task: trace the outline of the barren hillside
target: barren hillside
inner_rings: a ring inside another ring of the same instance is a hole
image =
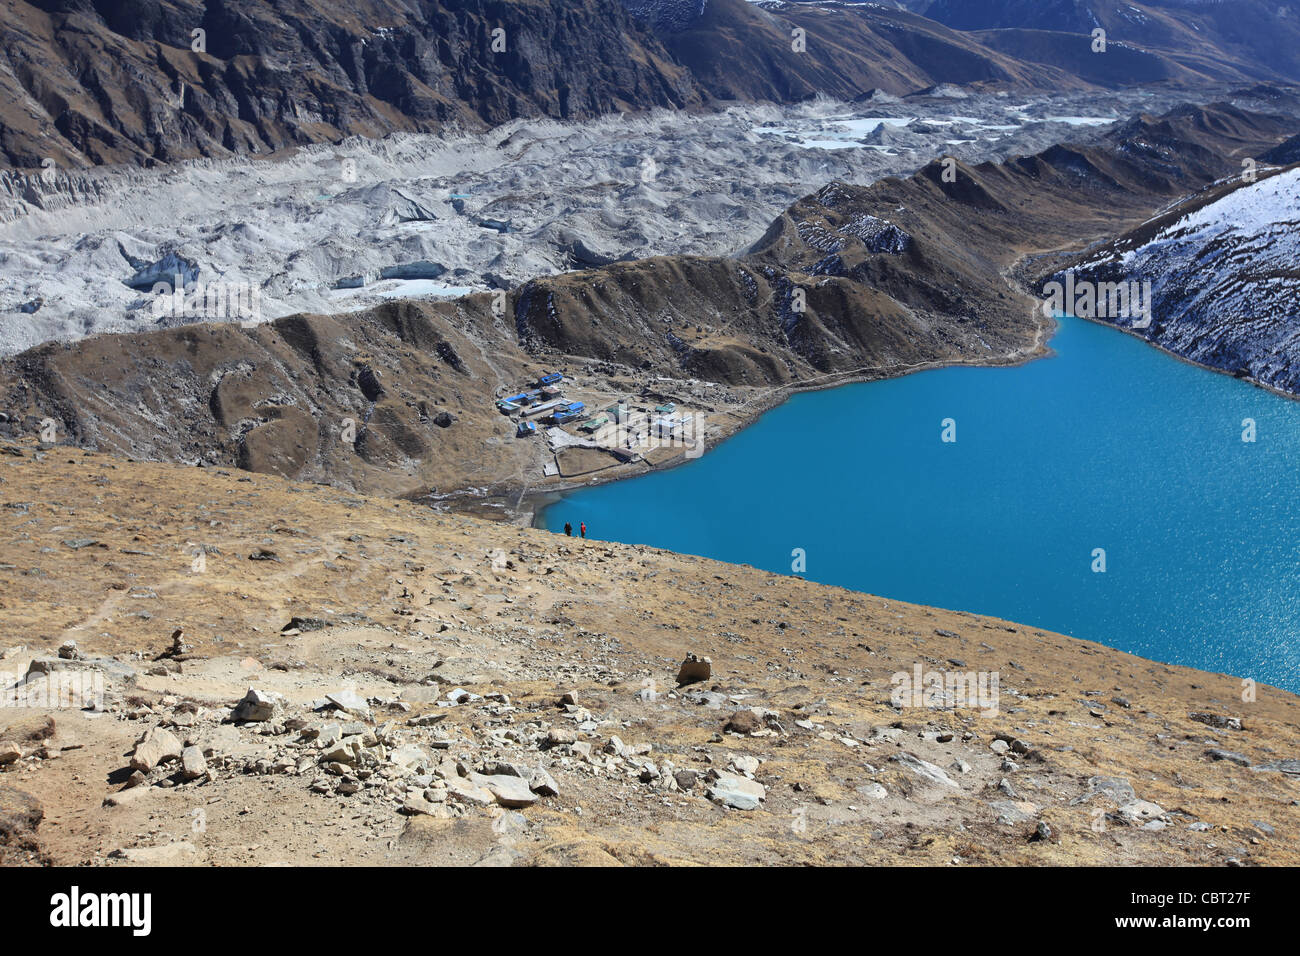
[[[70,448],[21,444],[0,447],[0,600],[8,627],[0,667],[21,679],[27,700],[100,674],[103,710],[0,709],[0,852],[7,862],[42,859],[64,864],[195,863],[897,863],[920,864],[1185,863],[1294,864],[1300,815],[1299,700],[1268,686],[1244,703],[1242,680],[1145,661],[1098,645],[975,615],[922,608],[707,560],[505,526],[274,478],[128,461]],[[897,673],[997,674],[997,697],[946,709],[891,699]],[[689,653],[712,658],[709,677],[678,687],[679,667]]]

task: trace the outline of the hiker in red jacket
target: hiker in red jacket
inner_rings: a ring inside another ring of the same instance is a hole
[[[587,529],[584,521],[580,525],[580,537],[585,539],[586,531]]]

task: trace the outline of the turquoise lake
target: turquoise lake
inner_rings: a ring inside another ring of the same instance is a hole
[[[569,493],[539,515],[539,524],[554,531],[586,521],[590,537],[638,543],[791,574],[795,548],[806,554],[805,578],[896,599],[995,616],[1091,640],[1160,661],[1225,672],[1300,692],[1300,405],[1245,383],[1183,363],[1120,331],[1066,317],[1051,342],[1055,355],[1015,368],[951,368],[795,396],[750,427],[681,467]],[[942,420],[956,422],[956,442],[941,442]],[[1094,549],[1105,549],[1105,573],[1094,572]],[[1246,418],[1255,421],[1256,442],[1242,441]]]

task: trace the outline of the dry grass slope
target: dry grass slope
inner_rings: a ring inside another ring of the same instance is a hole
[[[1110,863],[1295,864],[1300,779],[1260,766],[1296,756],[1298,698],[1267,686],[1243,704],[1239,679],[1154,663],[1087,642],[976,615],[930,609],[655,549],[565,538],[265,476],[132,462],[71,448],[24,444],[0,456],[0,594],[10,643],[0,669],[21,672],[71,638],[86,656],[112,658],[136,671],[133,681],[110,680],[108,712],[0,710],[0,753],[19,753],[0,770],[4,809],[36,799],[45,818],[20,838],[56,863],[665,863],[1103,864]],[[921,667],[1000,673],[999,713],[891,707],[891,675]],[[186,782],[169,763],[123,791],[132,745],[155,725],[207,749],[208,774]],[[511,812],[474,803],[471,775],[505,765],[546,769],[559,792]],[[390,741],[389,757],[347,777],[322,771],[322,739],[302,740],[331,722]],[[709,799],[708,773],[750,772],[766,794],[755,810],[726,809]],[[267,723],[221,723],[249,685],[285,696],[284,714]],[[370,721],[311,713],[309,703],[347,684],[372,701]],[[428,785],[393,765],[394,738],[436,750]],[[688,651],[712,657],[711,680],[676,691],[677,666]],[[1189,718],[1199,712],[1241,719],[1242,730],[1218,729]],[[434,703],[457,686],[482,698],[446,708]],[[436,802],[404,815],[399,809],[423,788]],[[188,649],[169,659],[172,630],[181,626]]]

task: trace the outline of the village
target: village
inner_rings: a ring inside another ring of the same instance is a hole
[[[514,424],[513,433],[517,439],[545,439],[551,454],[543,467],[543,477],[573,477],[621,464],[644,462],[655,464],[682,456],[693,458],[703,454],[705,417],[704,410],[683,408],[677,402],[648,397],[649,388],[643,388],[640,398],[624,397],[610,403],[609,391],[580,382],[559,372],[545,372],[521,391],[498,398],[495,407]]]

